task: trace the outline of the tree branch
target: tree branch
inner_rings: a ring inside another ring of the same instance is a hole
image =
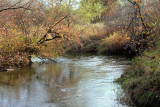
[[[147,28],[142,17],[140,7],[137,3],[138,10],[138,14],[139,13],[142,24],[145,29],[147,29]]]
[[[132,19],[129,24],[127,28],[127,30],[128,30],[132,23],[134,19],[134,17],[132,17]]]
[[[67,18],[68,16],[65,16],[59,20],[59,21],[52,26],[52,28],[49,28],[49,30],[47,32],[38,42],[40,44],[44,43],[45,41],[49,41],[55,39],[55,38],[61,38],[61,36],[59,36],[60,34],[54,31],[54,32],[52,30],[53,27],[55,27],[56,25],[59,24],[61,21],[63,21],[65,18]],[[52,39],[46,39],[48,33],[54,33],[56,36],[53,37]],[[58,35],[58,36],[57,36]]]
[[[69,16],[67,15],[65,16],[52,26],[53,27],[54,27],[66,18]]]
[[[134,2],[130,0],[126,0],[132,4],[134,4]]]
[[[54,37],[50,39],[46,39],[38,43],[41,44],[47,41],[53,40],[57,38],[61,38],[61,36],[54,36]]]
[[[16,7],[16,5],[20,4],[21,2],[21,0],[20,1],[9,7],[7,7],[5,8],[0,10],[0,12],[6,11],[7,10],[11,10],[22,9],[22,8],[27,10],[31,10],[31,9],[24,7],[32,1],[33,0],[31,0],[25,4],[21,6]]]
[[[135,17],[136,19],[137,15],[138,14],[139,14],[140,18],[140,19],[144,28],[147,29],[146,25],[145,24],[144,20],[142,16],[139,4],[137,2],[133,2],[130,0],[126,0],[129,1],[131,4],[132,2],[132,4],[135,10],[134,12],[134,16],[131,21],[128,27],[127,26],[127,31],[135,18],[136,21]],[[135,6],[137,6],[137,8],[134,7]]]
[[[9,7],[10,8],[1,9],[0,12],[8,10],[12,10],[21,9],[22,8],[27,10],[31,10],[31,9],[23,7],[19,6],[21,7],[13,7],[15,8]]]

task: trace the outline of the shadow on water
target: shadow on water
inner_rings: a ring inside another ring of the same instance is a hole
[[[118,84],[113,83],[114,79],[119,77],[123,71],[125,67],[130,64],[130,59],[120,56],[109,56],[87,55],[67,55],[57,59],[57,63],[41,63],[37,58],[33,59],[35,62],[31,67],[27,67],[13,72],[0,72],[0,101],[1,107],[118,107],[126,107],[126,105],[122,105],[117,100],[117,93],[122,91],[121,90]]]

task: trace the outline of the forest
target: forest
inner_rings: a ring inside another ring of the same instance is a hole
[[[122,99],[126,104],[145,107],[150,106],[156,107],[160,106],[160,30],[160,0],[0,0],[0,73],[6,73],[10,71],[14,72],[15,70],[24,68],[33,65],[33,59],[38,58],[42,60],[50,60],[50,63],[56,63],[55,59],[66,54],[82,54],[87,53],[106,56],[115,55],[126,56],[132,59],[130,64],[119,77],[114,82],[120,85],[125,94]]]

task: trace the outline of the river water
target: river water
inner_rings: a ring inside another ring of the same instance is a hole
[[[34,64],[30,67],[26,67],[22,69],[14,71],[6,72],[0,72],[0,107],[127,107],[127,105],[123,105],[117,100],[118,94],[122,92],[122,91],[119,85],[113,82],[117,78],[121,75],[125,67],[129,65],[131,60],[126,57],[120,56],[110,56],[88,55],[65,55],[65,56],[57,58],[57,62],[50,63],[49,61],[43,61],[37,58],[33,58]]]

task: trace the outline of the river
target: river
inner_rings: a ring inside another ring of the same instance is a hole
[[[35,58],[32,59],[34,62],[32,66],[21,69],[14,71],[4,72],[0,72],[0,107],[127,107],[127,105],[122,105],[118,100],[118,94],[122,92],[122,91],[119,85],[113,82],[116,78],[120,77],[126,66],[128,66],[131,62],[129,58],[122,56],[114,56],[92,55],[65,55],[65,56],[57,58],[57,62],[50,63],[49,61],[45,60],[45,61]]]

